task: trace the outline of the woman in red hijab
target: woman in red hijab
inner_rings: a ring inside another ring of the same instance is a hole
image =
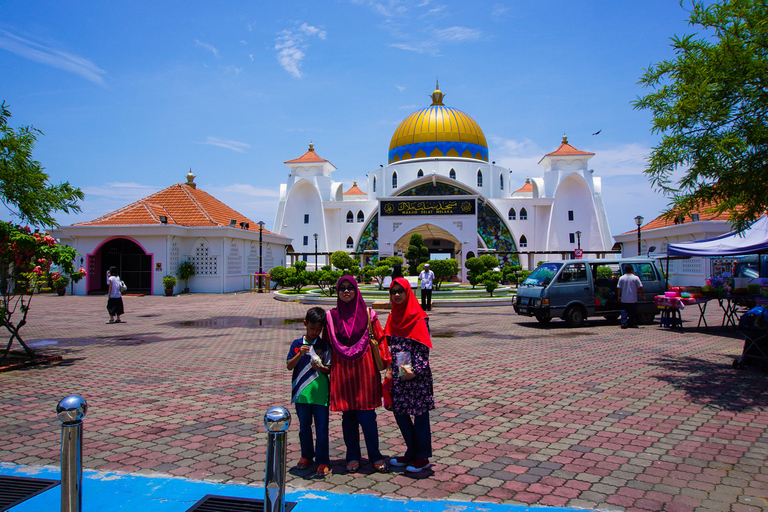
[[[363,433],[368,457],[377,472],[387,472],[388,468],[384,457],[379,450],[378,430],[375,409],[382,404],[381,374],[377,370],[371,354],[368,332],[369,313],[375,337],[379,340],[379,350],[386,364],[390,363],[386,340],[384,336],[376,312],[368,309],[360,293],[356,280],[351,276],[342,276],[337,283],[337,307],[327,312],[328,323],[326,329],[327,337],[332,349],[332,363],[330,377],[330,411],[342,411],[342,431],[346,449],[347,472],[353,473],[359,469],[361,454],[358,425]]]
[[[405,466],[408,472],[417,473],[430,467],[429,459],[432,455],[429,410],[434,409],[433,386],[432,374],[429,364],[429,352],[432,346],[428,325],[428,316],[422,309],[407,280],[403,278],[396,278],[392,283],[390,289],[390,298],[392,309],[383,332],[387,336],[392,362],[386,373],[386,377],[392,378],[392,411],[402,434],[407,448],[404,456],[392,458],[389,465],[401,467]]]

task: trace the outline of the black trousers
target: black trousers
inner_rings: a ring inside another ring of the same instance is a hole
[[[421,306],[424,311],[428,311],[431,310],[431,305],[432,289],[421,288]]]

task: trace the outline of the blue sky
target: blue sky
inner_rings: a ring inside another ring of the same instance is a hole
[[[490,159],[511,169],[514,188],[544,170],[536,162],[559,146],[564,133],[576,148],[596,153],[590,164],[602,181],[612,235],[635,229],[634,216],[656,217],[668,200],[653,191],[643,173],[644,160],[659,137],[650,132],[650,114],[632,109],[631,102],[644,91],[637,83],[645,66],[671,56],[670,36],[694,32],[677,0],[489,1],[390,0],[268,1],[77,2],[4,0],[0,22],[0,101],[5,101],[13,114],[10,126],[32,125],[43,131],[34,154],[55,182],[68,181],[86,192],[81,215],[56,217],[62,225],[94,218],[184,179],[190,167],[200,187],[254,220],[263,220],[272,228],[279,185],[287,180],[288,169],[282,162],[301,156],[312,141],[318,154],[338,167],[332,176],[348,188],[355,179],[365,189],[365,173],[385,163],[392,132],[407,115],[428,105],[437,78],[447,105],[469,114],[482,127],[489,144]]]

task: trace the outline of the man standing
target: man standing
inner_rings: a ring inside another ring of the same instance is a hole
[[[418,275],[421,282],[421,306],[424,311],[431,311],[431,301],[433,281],[436,275],[430,270],[430,266],[428,263],[424,265],[424,270]]]
[[[634,274],[634,268],[632,264],[624,264],[624,274],[619,278],[617,286],[617,298],[621,305],[621,328],[625,329],[629,327],[633,328],[637,328],[637,297],[639,293],[643,301],[645,300],[643,285],[639,277]]]

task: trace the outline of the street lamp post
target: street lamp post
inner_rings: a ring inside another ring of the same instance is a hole
[[[645,218],[639,215],[634,218],[637,226],[637,244],[638,256],[640,256],[642,251],[641,246],[641,226]]]
[[[319,270],[318,269],[318,245],[317,247],[318,239],[318,233],[313,233],[315,248],[315,271]]]
[[[258,287],[258,292],[261,293],[263,292],[263,280],[262,282],[263,277],[262,256],[262,239],[263,231],[265,223],[263,221],[259,221],[257,224],[259,228],[259,273],[258,280],[259,278]]]
[[[582,248],[580,246],[581,231],[576,231],[577,243],[577,249],[578,249]]]

